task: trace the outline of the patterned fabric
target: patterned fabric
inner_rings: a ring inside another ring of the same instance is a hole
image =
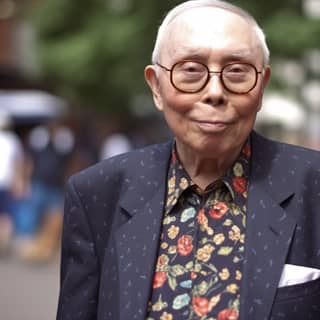
[[[184,169],[176,154],[175,148],[173,148],[170,167],[168,173],[168,190],[162,229],[160,245],[153,283],[152,295],[149,303],[148,320],[200,319],[205,320],[237,320],[239,315],[240,287],[244,249],[246,218],[246,205],[250,155],[250,145],[248,141],[244,147],[238,159],[223,178],[212,183],[204,191],[195,185]]]

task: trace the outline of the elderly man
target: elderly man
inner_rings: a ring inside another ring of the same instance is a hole
[[[253,132],[256,115],[261,108],[263,92],[270,78],[269,55],[263,32],[251,16],[239,8],[220,0],[198,0],[182,3],[169,12],[160,27],[153,55],[153,64],[146,67],[145,78],[151,88],[156,107],[162,112],[175,137],[173,141],[124,154],[98,164],[70,178],[67,190],[62,253],[62,272],[58,319],[167,320],[209,320],[320,319],[320,233],[315,228],[320,225],[320,153],[270,141]]]

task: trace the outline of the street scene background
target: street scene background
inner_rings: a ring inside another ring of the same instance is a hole
[[[0,0],[0,320],[54,320],[56,312],[59,286],[60,237],[63,217],[63,198],[65,182],[74,173],[101,160],[132,149],[167,140],[171,135],[161,115],[156,110],[143,76],[144,66],[149,64],[158,26],[165,13],[172,7],[183,1],[175,0],[152,1],[148,0],[24,0]],[[270,0],[266,1],[246,0],[229,0],[248,10],[264,28],[271,53],[272,78],[257,119],[256,130],[272,138],[320,150],[320,0]]]

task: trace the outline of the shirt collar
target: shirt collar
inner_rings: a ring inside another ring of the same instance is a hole
[[[234,201],[240,204],[247,198],[247,192],[250,168],[251,148],[250,137],[249,137],[243,147],[237,159],[222,178],[214,182],[207,187],[205,191],[209,191],[216,187],[217,184],[223,183],[228,189]],[[167,181],[167,199],[165,209],[165,214],[169,213],[178,201],[183,192],[190,187],[197,188],[196,184],[192,180],[184,168],[177,154],[175,140],[172,145],[171,157]]]

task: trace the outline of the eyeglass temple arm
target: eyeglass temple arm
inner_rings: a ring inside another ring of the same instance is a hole
[[[170,72],[172,70],[168,68],[157,62],[155,64],[164,69],[165,70]]]

